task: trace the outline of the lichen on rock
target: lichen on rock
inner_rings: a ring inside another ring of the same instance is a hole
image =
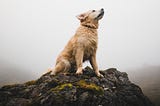
[[[76,83],[76,84],[78,87],[79,88],[87,90],[94,92],[92,93],[101,94],[101,96],[104,92],[103,88],[99,86],[94,83],[89,83],[88,81],[88,84],[85,80],[81,80],[77,82]]]
[[[70,88],[74,86],[70,83],[66,83],[64,84],[59,85],[54,88],[51,89],[52,92],[59,92],[65,89],[66,88]]]

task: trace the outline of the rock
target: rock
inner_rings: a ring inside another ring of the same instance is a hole
[[[154,106],[154,105],[143,93],[140,87],[130,82],[127,75],[127,73],[118,71],[114,68],[108,69],[109,70],[100,71],[104,76],[104,78],[100,78],[95,75],[93,70],[91,68],[87,67],[82,71],[84,71],[84,75],[76,75],[73,73],[63,74],[59,74],[55,76],[52,76],[48,73],[42,76],[38,79],[37,80],[29,81],[23,84],[8,85],[0,88],[0,106]]]

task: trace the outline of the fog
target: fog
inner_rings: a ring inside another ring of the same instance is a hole
[[[75,16],[81,13],[91,9],[96,9],[105,8],[105,13],[104,18],[100,21],[99,34],[99,41],[97,57],[98,64],[100,69],[104,69],[114,67],[121,71],[125,71],[127,72],[134,68],[135,69],[140,67],[153,66],[159,66],[160,64],[160,6],[160,2],[157,0],[131,0],[133,1],[125,0],[93,0],[95,1],[77,0],[46,0],[48,1],[40,0],[1,0],[0,3],[0,80],[1,84],[13,82],[19,82],[34,79],[40,77],[48,68],[53,67],[55,63],[56,57],[63,48],[70,38],[70,37],[74,35],[75,31],[79,25],[79,21],[77,20]]]

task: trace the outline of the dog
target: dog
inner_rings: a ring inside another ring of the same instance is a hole
[[[63,71],[68,71],[72,68],[70,67],[76,66],[76,74],[83,74],[82,66],[83,62],[88,60],[90,63],[95,73],[98,77],[103,77],[103,76],[99,71],[96,59],[96,54],[98,41],[98,37],[97,30],[99,25],[98,22],[103,17],[104,13],[104,9],[103,8],[99,10],[91,10],[76,16],[80,21],[80,25],[77,30],[75,34],[69,41],[63,50],[59,55],[56,61],[56,64],[54,68],[52,69],[51,70],[51,75],[55,75]]]

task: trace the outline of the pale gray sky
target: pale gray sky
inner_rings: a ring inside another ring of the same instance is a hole
[[[104,18],[100,21],[99,34],[99,45],[97,57],[98,63],[100,69],[104,69],[112,67],[115,67],[122,71],[126,71],[128,69],[145,66],[146,65],[160,65],[160,1],[156,0],[86,0],[27,0],[1,0],[0,3],[0,82],[5,76],[10,77],[19,73],[23,76],[25,76],[29,79],[31,78],[28,76],[33,76],[32,78],[38,77],[48,68],[55,64],[56,57],[63,48],[70,38],[70,37],[74,35],[75,31],[79,25],[79,21],[77,20],[75,16],[83,12],[87,11],[91,9],[96,9],[105,8],[105,13]]]

